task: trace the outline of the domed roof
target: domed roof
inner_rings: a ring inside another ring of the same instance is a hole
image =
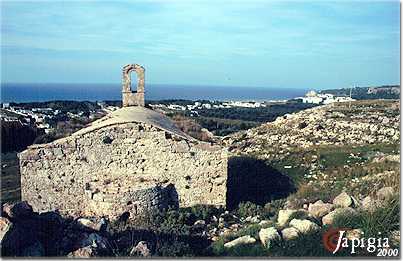
[[[166,116],[162,114],[147,108],[140,106],[131,106],[129,107],[124,107],[117,110],[96,121],[92,122],[89,126],[74,133],[71,135],[82,135],[93,131],[101,128],[113,125],[129,123],[135,122],[136,123],[142,123],[149,124],[155,127],[188,140],[195,141],[197,140],[182,132],[178,127],[177,128],[171,119]]]

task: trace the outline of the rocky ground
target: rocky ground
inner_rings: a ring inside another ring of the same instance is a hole
[[[271,152],[273,152],[279,157],[283,156],[297,148],[307,148],[315,146],[333,145],[332,146],[373,144],[380,143],[392,143],[399,142],[400,138],[400,108],[399,101],[388,101],[357,101],[350,103],[339,103],[326,105],[279,117],[274,121],[246,131],[237,133],[224,139],[224,144],[228,145],[231,152],[240,153],[256,153],[267,158],[272,158]]]
[[[222,141],[234,156],[244,155],[262,160],[269,166],[292,179],[297,190],[282,199],[273,200],[262,206],[251,202],[241,203],[237,208],[230,210],[208,206],[199,206],[183,209],[172,209],[158,213],[151,213],[142,220],[109,220],[105,218],[81,217],[63,217],[56,212],[34,213],[28,203],[4,204],[0,224],[0,236],[3,256],[54,256],[77,257],[110,256],[270,256],[280,257],[301,256],[334,256],[326,247],[324,235],[333,229],[342,228],[347,231],[346,237],[352,239],[375,237],[389,238],[390,249],[398,249],[400,244],[400,112],[399,101],[388,101],[378,100],[321,106],[278,118],[276,121],[226,137]],[[361,248],[354,256],[376,255]],[[334,254],[340,256],[352,256],[349,248]]]
[[[148,226],[129,221],[110,221],[104,218],[78,217],[63,217],[57,212],[34,213],[29,203],[5,204],[0,222],[0,238],[2,246],[2,256],[24,256],[37,257],[44,256],[77,257],[84,258],[89,257],[112,256],[120,257],[125,256],[141,257],[162,256],[293,256],[297,255],[315,256],[314,249],[319,249],[319,256],[331,256],[330,252],[326,252],[322,236],[333,227],[342,227],[346,232],[347,239],[358,239],[376,235],[389,238],[389,248],[394,249],[399,248],[400,240],[398,200],[396,193],[392,188],[387,187],[378,191],[376,197],[368,197],[361,202],[344,192],[339,195],[331,202],[318,201],[305,205],[300,209],[284,207],[273,214],[267,210],[268,206],[264,208],[248,203],[241,205],[237,211],[212,210],[206,215],[197,215],[193,210],[170,210],[162,216],[163,220],[160,224],[152,214],[153,223]],[[366,218],[379,215],[379,209],[387,210],[381,219],[394,214],[394,219],[385,221],[391,223],[386,230],[378,224],[386,220],[375,220],[373,224],[362,225]],[[342,222],[346,219],[350,221],[359,220],[356,226]],[[349,255],[346,251],[339,251],[338,256]],[[366,256],[369,254],[361,250],[358,256]]]
[[[263,160],[283,173],[292,177],[299,187],[296,198],[302,198],[311,194],[317,194],[317,199],[330,200],[344,190],[361,199],[385,186],[391,186],[399,191],[400,163],[400,101],[380,100],[374,101],[358,101],[350,103],[340,103],[317,107],[279,118],[276,121],[264,124],[256,128],[227,137],[223,141],[229,148],[231,152],[237,155],[250,155]]]

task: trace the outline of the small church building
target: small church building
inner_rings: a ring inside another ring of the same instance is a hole
[[[189,136],[176,127],[168,117],[145,107],[145,98],[144,68],[136,64],[123,66],[123,86],[122,95],[123,107],[90,124],[89,126],[74,133],[70,136],[45,144],[33,145],[19,154],[20,162],[22,199],[28,201],[36,211],[58,210],[67,214],[117,217],[127,212],[133,218],[149,211],[170,207],[186,207],[199,204],[226,205],[227,183],[227,151],[219,145],[200,141]],[[130,73],[134,71],[137,75],[137,90],[132,92]]]

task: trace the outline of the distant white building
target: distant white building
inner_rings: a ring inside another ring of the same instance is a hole
[[[170,104],[166,107],[173,110],[182,110],[182,111],[186,110],[186,107],[179,105],[174,104]]]
[[[352,98],[347,96],[343,97],[342,96],[340,97],[336,97],[335,100],[337,102],[345,102],[354,101],[356,100]]]
[[[310,91],[303,97],[296,98],[302,100],[303,103],[318,104],[330,104],[336,102],[344,102],[352,101],[356,100],[346,96],[337,96],[337,97],[332,94],[324,93],[319,94],[314,91]]]
[[[303,103],[319,104],[323,101],[323,98],[315,96],[316,97],[301,97]]]
[[[225,108],[234,107],[240,107],[253,108],[266,107],[266,104],[258,102],[251,102],[235,101],[231,101],[229,102],[223,103],[223,106],[227,107]]]
[[[313,90],[310,91],[305,94],[305,97],[316,97],[317,95],[317,93]]]

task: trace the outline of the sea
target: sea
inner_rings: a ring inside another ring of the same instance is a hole
[[[149,84],[145,86],[146,93],[145,94],[147,100],[182,99],[193,100],[230,101],[228,100],[241,101],[265,101],[284,100],[302,96],[309,90],[301,88],[252,87],[242,86],[212,86],[190,85]],[[35,102],[59,100],[92,101],[117,100],[121,100],[121,84],[89,84],[45,83],[41,84],[37,83],[1,83],[1,103],[18,102]]]

